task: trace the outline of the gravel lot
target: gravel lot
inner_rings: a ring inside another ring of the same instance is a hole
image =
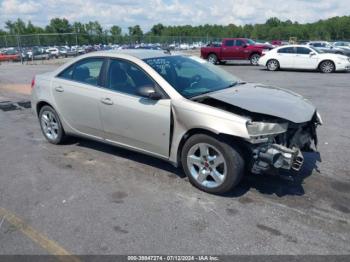
[[[46,142],[40,131],[38,122],[29,109],[14,110],[0,113],[0,254],[50,254],[59,248],[73,254],[350,254],[350,170],[349,166],[350,138],[350,77],[349,73],[322,74],[315,72],[268,72],[261,68],[239,63],[227,65],[222,67],[244,80],[276,85],[302,94],[318,107],[325,123],[319,130],[320,154],[310,153],[306,155],[306,162],[300,174],[294,182],[271,176],[247,176],[236,190],[225,196],[215,196],[204,193],[191,186],[180,170],[163,161],[118,148],[82,139],[73,139],[65,145],[55,146]],[[58,65],[24,65],[8,63],[0,65],[0,101],[10,101],[15,102],[28,100],[29,84],[34,74],[52,70]],[[9,218],[12,213],[23,222]]]

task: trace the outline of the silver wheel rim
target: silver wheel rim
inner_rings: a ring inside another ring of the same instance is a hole
[[[332,72],[334,67],[333,64],[334,63],[328,62],[323,62],[321,66],[322,71],[326,73],[328,73]]]
[[[209,62],[213,64],[217,63],[216,62],[216,58],[214,56],[210,55],[208,59]]]
[[[42,113],[41,120],[41,125],[45,135],[48,139],[53,140],[57,139],[58,135],[58,123],[56,118],[54,114],[50,111],[45,111]]]
[[[253,65],[257,65],[259,60],[260,56],[256,55],[253,55],[251,59],[251,61]]]
[[[273,60],[271,61],[269,61],[268,66],[269,70],[273,71],[277,69],[278,66],[277,61]]]
[[[206,143],[200,143],[191,147],[187,155],[187,166],[191,176],[202,186],[208,188],[214,188],[218,187],[225,181],[227,174],[227,165],[225,160],[221,152],[213,146]]]

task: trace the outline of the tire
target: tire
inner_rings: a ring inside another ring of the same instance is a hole
[[[210,54],[207,59],[208,59],[208,62],[214,64],[215,65],[216,63],[217,65],[218,59],[216,54]]]
[[[252,55],[251,55],[250,59],[250,63],[253,65],[257,66],[258,64],[258,63],[260,56],[260,55],[256,53]]]
[[[39,116],[39,120],[41,129],[43,134],[47,140],[49,142],[53,144],[59,144],[63,143],[66,138],[66,136],[60,120],[57,113],[56,112],[52,107],[48,106],[43,106],[40,111]]]
[[[234,146],[232,146],[225,142],[208,135],[202,134],[198,134],[190,137],[185,143],[182,149],[181,156],[181,161],[184,171],[192,185],[207,193],[222,194],[228,192],[240,182],[244,172],[244,161],[242,156],[238,149]]]
[[[276,71],[278,70],[280,66],[278,61],[276,59],[272,59],[268,61],[266,65],[268,71]]]
[[[319,66],[320,71],[323,73],[331,73],[335,71],[335,66],[333,62],[329,60],[328,60],[321,62]]]

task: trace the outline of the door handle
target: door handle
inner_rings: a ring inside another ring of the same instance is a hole
[[[61,86],[57,86],[56,88],[55,86],[55,90],[58,92],[64,92],[64,90]]]
[[[105,98],[101,99],[101,102],[104,104],[109,105],[113,105],[113,101],[109,98]]]

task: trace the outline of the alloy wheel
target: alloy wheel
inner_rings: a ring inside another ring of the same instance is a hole
[[[187,166],[190,173],[193,178],[201,185],[208,188],[214,188],[218,187],[225,181],[227,174],[227,166],[226,161],[222,153],[218,149],[211,145],[206,143],[200,143],[192,146],[188,152],[187,157]]]
[[[269,61],[267,66],[270,71],[274,71],[278,69],[278,62],[275,60],[271,60]]]
[[[209,55],[208,60],[209,63],[216,64],[217,63],[217,59],[215,55]]]
[[[54,114],[50,111],[45,111],[42,113],[41,120],[41,125],[45,135],[49,140],[53,140],[57,139],[59,130],[58,122]]]
[[[330,61],[326,61],[322,63],[321,66],[321,71],[325,73],[330,73],[334,71],[334,64]]]
[[[258,60],[259,62],[260,56],[256,54],[252,56],[250,60],[251,64],[254,65],[258,65]]]

